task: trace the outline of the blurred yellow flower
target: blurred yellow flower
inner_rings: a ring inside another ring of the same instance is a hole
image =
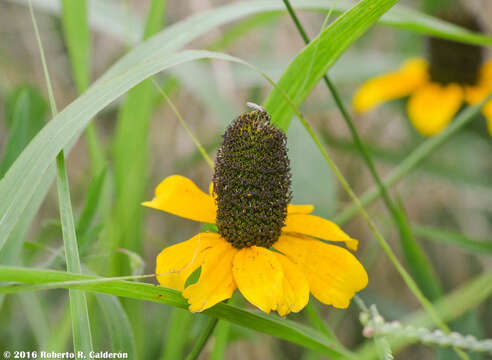
[[[290,199],[290,182],[289,165],[285,145],[285,135],[269,123],[268,113],[260,110],[241,115],[227,130],[217,156],[214,178],[208,194],[199,189],[190,179],[177,175],[167,177],[156,187],[154,199],[142,205],[204,223],[217,224],[218,233],[202,232],[188,240],[166,248],[158,255],[156,263],[156,276],[161,285],[183,291],[183,296],[188,300],[190,312],[200,312],[232,296],[237,288],[248,301],[266,313],[275,310],[282,316],[292,312],[298,312],[308,304],[310,292],[320,301],[338,308],[346,308],[356,292],[364,288],[368,281],[367,273],[356,257],[343,247],[325,243],[314,238],[335,242],[343,242],[350,250],[357,250],[358,241],[345,234],[335,223],[311,214],[314,209],[313,205],[293,205],[288,203]],[[189,286],[186,282],[190,275],[201,266],[199,281]]]
[[[425,59],[415,58],[409,60],[399,69],[371,79],[362,85],[356,92],[353,99],[353,106],[356,112],[361,113],[368,112],[384,102],[409,96],[407,107],[409,118],[416,129],[424,136],[431,136],[437,134],[448,125],[465,101],[471,104],[475,104],[483,100],[492,90],[492,61],[488,61],[481,67],[477,81],[471,85],[455,82],[442,83],[432,80],[429,71],[429,64]],[[492,136],[492,100],[487,102],[482,111],[486,119],[489,132]]]

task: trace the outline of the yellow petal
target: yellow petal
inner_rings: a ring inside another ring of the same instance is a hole
[[[202,263],[204,249],[214,245],[216,243],[222,241],[219,235],[214,233],[200,233],[188,240],[171,246],[166,248],[157,256],[156,263],[156,273],[158,282],[163,286],[173,288],[179,290],[183,290],[187,279]]]
[[[308,281],[311,293],[321,302],[339,308],[344,308],[348,307],[350,300],[356,292],[362,289],[367,285],[368,281],[367,273],[361,264],[350,252],[343,248],[335,245],[330,245],[317,240],[305,238],[299,238],[292,236],[282,235],[273,247],[284,254],[303,271]]]
[[[268,313],[272,310],[276,310],[281,302],[283,302],[283,284],[284,278],[282,266],[273,252],[265,248],[256,246],[247,248],[243,248],[237,252],[234,260],[233,269],[234,278],[238,288],[245,298],[264,312]]]
[[[231,297],[236,287],[232,273],[233,260],[237,250],[228,242],[221,238],[220,240],[204,251],[203,264],[202,264],[200,277],[197,283],[188,286],[182,293],[183,297],[187,299],[190,305],[188,309],[192,312],[200,312],[209,308],[222,301]]]
[[[479,84],[475,86],[469,86],[465,87],[465,101],[472,105],[476,104],[481,101],[489,94],[492,89],[492,87],[487,86]]]
[[[190,179],[178,175],[174,175],[166,178],[158,185],[155,191],[155,197],[151,201],[143,202],[142,205],[160,210],[179,216],[197,221],[208,223],[215,223],[216,219],[216,205],[214,199],[198,188]]]
[[[479,83],[483,85],[489,85],[489,87],[492,87],[492,60],[487,60],[482,66],[480,70],[480,74]]]
[[[290,214],[307,214],[311,213],[314,209],[314,206],[312,205],[300,205],[288,204],[287,209],[287,213]]]
[[[307,304],[309,300],[309,286],[306,278],[303,272],[299,269],[300,268],[282,254],[274,253],[281,265],[284,275],[283,287],[284,293],[283,299],[278,306],[277,311],[281,317],[291,312],[297,312],[303,309]]]
[[[482,66],[478,83],[474,86],[469,86],[465,87],[465,98],[467,102],[473,105],[483,100],[492,90],[492,60],[489,60]]]
[[[487,122],[487,128],[490,135],[492,138],[492,100],[489,100],[484,106],[482,110]]]
[[[428,64],[424,59],[416,58],[405,62],[403,66],[396,71],[385,74],[371,79],[362,85],[355,93],[353,101],[353,106],[356,112],[363,113],[369,111],[376,107],[382,103],[391,100],[408,96],[414,91],[426,83],[429,77],[428,72]]]
[[[357,240],[350,237],[334,223],[326,219],[314,215],[300,214],[288,214],[285,222],[285,226],[281,229],[283,233],[296,233],[316,237],[325,240],[337,242],[344,242],[350,250],[357,250],[358,242]]]
[[[415,128],[424,136],[431,136],[437,134],[446,127],[460,108],[463,101],[464,95],[463,88],[456,84],[442,85],[435,83],[429,83],[412,94],[408,103],[408,111],[409,117]]]

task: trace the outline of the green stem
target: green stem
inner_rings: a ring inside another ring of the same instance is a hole
[[[185,360],[196,360],[205,346],[209,338],[212,334],[217,324],[218,320],[217,318],[210,318],[201,333],[199,337],[192,350]]]

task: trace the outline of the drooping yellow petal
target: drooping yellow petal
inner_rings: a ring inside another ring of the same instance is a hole
[[[442,85],[435,83],[429,83],[416,91],[410,98],[407,106],[410,120],[416,129],[424,136],[431,136],[437,134],[446,127],[460,108],[464,98],[464,92],[462,87],[457,84]]]
[[[348,248],[355,251],[358,246],[358,241],[349,236],[336,224],[326,219],[314,215],[300,214],[288,214],[285,222],[285,226],[281,229],[283,233],[296,233],[316,237],[325,240],[337,242],[345,242]]]
[[[314,211],[314,206],[309,204],[307,205],[300,205],[288,204],[287,209],[287,214],[308,214]]]
[[[355,93],[353,101],[353,106],[356,112],[363,113],[371,110],[384,102],[391,100],[408,96],[417,89],[428,82],[428,64],[424,59],[416,58],[405,62],[403,66],[397,70],[371,79],[362,85]]]
[[[201,190],[188,178],[178,175],[174,175],[168,177],[161,182],[155,190],[155,196],[151,201],[143,202],[142,205],[160,210],[179,216],[197,221],[208,223],[215,223],[216,219],[216,205],[214,199]]]
[[[302,270],[308,281],[311,293],[320,301],[328,305],[332,305],[338,308],[344,308],[348,307],[350,301],[357,291],[364,289],[368,282],[367,273],[361,264],[350,252],[343,248],[335,245],[330,245],[314,239],[304,238],[299,238],[287,235],[281,235],[278,241],[274,244],[274,248],[283,253]]]
[[[244,297],[251,303],[267,314],[272,310],[277,310],[279,304],[283,302],[283,286],[284,276],[282,266],[277,259],[275,254],[266,248],[255,246],[243,248],[238,251],[235,257],[233,267],[233,275],[238,288]]]
[[[171,246],[166,248],[157,256],[156,263],[156,273],[158,282],[163,286],[173,288],[179,290],[183,290],[187,278],[201,265],[203,258],[203,253],[204,249],[213,246],[218,242],[223,241],[218,234],[212,233],[200,233],[188,240]]]
[[[188,309],[192,312],[200,312],[209,308],[222,301],[231,297],[236,287],[232,273],[233,260],[238,250],[232,247],[230,243],[221,238],[220,240],[204,251],[200,277],[196,283],[189,286],[182,293],[183,297],[187,299],[190,305]]]
[[[278,306],[277,311],[281,317],[291,312],[297,312],[303,309],[309,301],[309,286],[306,278],[304,274],[297,265],[296,265],[285,256],[278,253],[274,253],[276,256],[282,267],[284,275],[283,287],[284,293],[283,299]]]

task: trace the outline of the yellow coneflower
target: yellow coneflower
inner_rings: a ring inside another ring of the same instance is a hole
[[[270,115],[260,107],[251,112],[240,115],[226,130],[216,158],[214,175],[208,194],[199,189],[190,179],[177,175],[167,177],[156,187],[154,199],[143,205],[196,221],[218,225],[218,233],[206,232],[198,234],[188,240],[166,248],[157,256],[156,265],[157,279],[161,285],[183,291],[183,296],[188,300],[190,312],[200,312],[232,296],[237,288],[248,301],[266,313],[275,310],[282,316],[292,312],[298,312],[308,303],[310,291],[320,302],[340,308],[346,308],[354,294],[368,284],[367,272],[352,253],[340,246],[327,243],[314,238],[343,243],[351,250],[357,250],[358,241],[345,234],[335,223],[311,214],[314,209],[312,205],[290,205],[290,171],[285,134],[270,123]],[[200,267],[200,277],[196,283],[189,285],[186,279]]]
[[[475,104],[483,100],[492,90],[492,61],[482,62],[482,49],[477,46],[459,43],[442,39],[432,38],[429,42],[429,61],[421,58],[413,58],[404,63],[400,69],[372,78],[361,86],[356,92],[353,99],[353,106],[356,112],[361,113],[368,112],[384,102],[399,98],[408,97],[407,110],[409,118],[416,130],[425,136],[431,136],[437,134],[448,125],[465,101],[470,104]],[[474,19],[462,12],[460,20],[460,24],[472,30],[479,30],[479,26]],[[482,111],[486,119],[489,132],[492,136],[492,101],[488,101]]]

